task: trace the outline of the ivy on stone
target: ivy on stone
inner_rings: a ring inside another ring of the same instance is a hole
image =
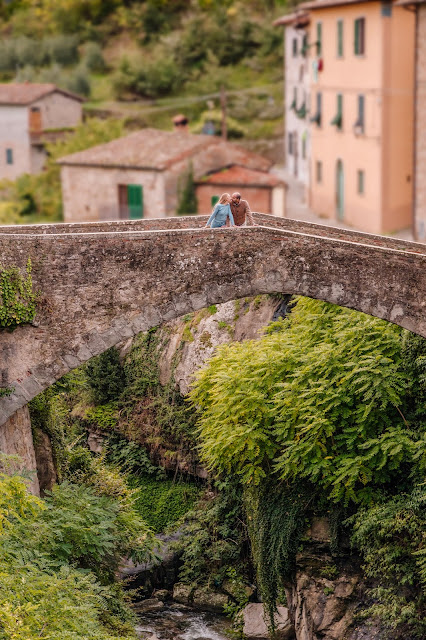
[[[0,266],[0,330],[5,328],[12,330],[20,325],[32,322],[35,318],[38,295],[33,289],[32,276],[31,277],[32,267],[31,259],[29,258],[27,262],[24,276],[18,267],[14,266],[5,268]]]

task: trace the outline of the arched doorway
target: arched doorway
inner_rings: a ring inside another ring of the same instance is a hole
[[[343,163],[341,159],[338,159],[336,165],[336,209],[337,219],[343,221],[344,219],[344,174]]]

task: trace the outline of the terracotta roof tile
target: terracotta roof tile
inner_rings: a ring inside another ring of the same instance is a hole
[[[39,99],[45,96],[56,91],[80,101],[84,100],[82,97],[59,88],[55,85],[51,83],[0,83],[0,104],[15,105],[25,105],[30,104]]]
[[[308,12],[302,11],[304,12],[296,11],[297,12],[290,13],[283,16],[274,21],[273,26],[299,25],[305,25],[309,24],[309,16]]]
[[[235,186],[242,185],[249,186],[272,187],[285,183],[275,175],[262,171],[258,171],[241,166],[235,165],[227,169],[210,174],[198,182],[198,184],[218,184],[226,186]]]
[[[379,2],[379,0],[314,0],[312,1],[304,2],[298,6],[303,10],[314,10],[326,8],[337,6],[353,4],[363,4],[367,2]]]
[[[268,169],[271,164],[268,160],[233,143],[225,142],[220,137],[205,135],[197,135],[183,132],[158,130],[150,128],[146,128],[131,134],[91,148],[58,159],[59,164],[68,165],[129,168],[159,170],[164,170],[175,163],[200,153],[211,156],[214,165],[219,168],[237,162],[258,169]]]

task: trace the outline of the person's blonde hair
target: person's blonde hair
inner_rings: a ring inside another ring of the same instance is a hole
[[[224,204],[228,202],[231,197],[229,193],[223,193],[220,197],[220,198],[218,202],[220,204]]]

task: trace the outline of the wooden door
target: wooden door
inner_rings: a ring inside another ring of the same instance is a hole
[[[38,107],[31,107],[29,114],[29,128],[32,133],[37,133],[42,131],[41,112]]]

